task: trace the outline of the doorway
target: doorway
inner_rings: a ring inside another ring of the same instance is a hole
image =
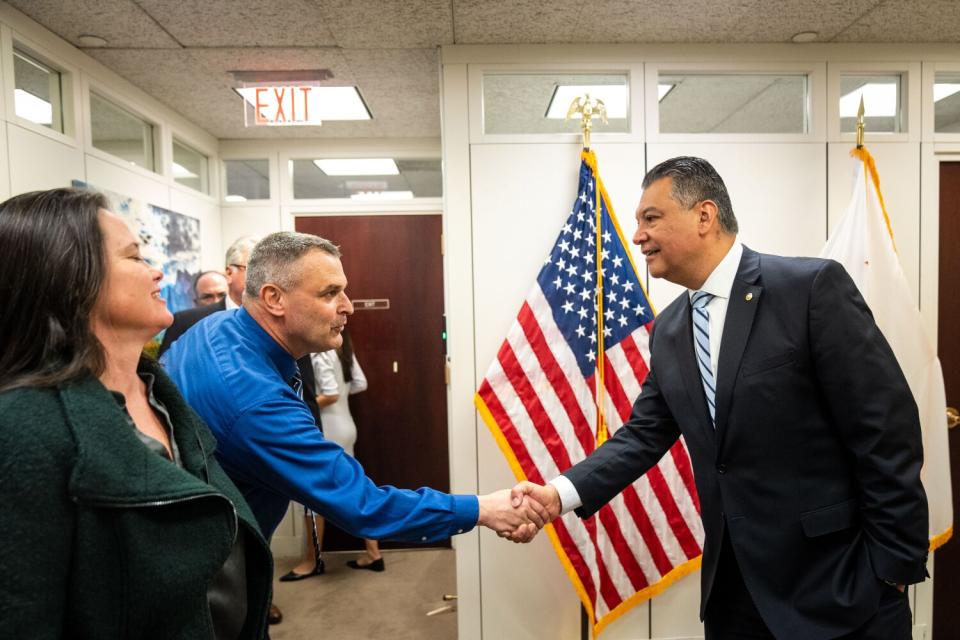
[[[325,237],[341,247],[343,267],[348,281],[347,293],[356,309],[347,323],[356,355],[368,381],[368,390],[350,397],[351,412],[357,425],[356,456],[373,482],[411,489],[428,486],[441,491],[450,491],[445,370],[443,276],[441,242],[441,215],[297,216],[295,230]],[[325,551],[363,550],[363,542],[328,523],[323,546]],[[410,544],[385,542],[381,548],[403,548]],[[450,547],[449,540],[429,545]]]
[[[947,406],[960,408],[960,334],[957,330],[957,320],[960,316],[960,301],[955,294],[957,284],[960,280],[960,253],[956,249],[960,244],[960,162],[940,162],[939,167],[939,273],[938,296],[938,352],[944,376]],[[933,638],[938,639],[952,638],[960,626],[960,611],[955,604],[960,601],[960,583],[951,577],[960,574],[960,545],[956,535],[934,553],[934,569]],[[960,512],[960,448],[960,428],[952,428],[948,434],[953,497],[953,512],[955,516]]]

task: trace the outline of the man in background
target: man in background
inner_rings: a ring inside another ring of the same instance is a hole
[[[238,308],[242,301],[242,294],[245,284],[247,263],[250,253],[259,239],[251,236],[243,236],[234,241],[227,251],[225,257],[225,263],[226,297],[216,302],[175,313],[172,325],[166,330],[158,352],[160,357],[169,349],[170,345],[195,324],[204,318],[219,311]]]
[[[194,280],[194,299],[195,307],[202,307],[214,305],[224,300],[227,295],[228,289],[228,284],[226,276],[222,273],[217,271],[204,271],[197,274]]]

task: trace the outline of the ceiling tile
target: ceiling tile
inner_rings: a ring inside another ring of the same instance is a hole
[[[564,43],[577,41],[577,26],[583,13],[604,11],[604,5],[593,3],[587,4],[573,0],[490,0],[482,2],[471,0],[453,0],[454,12],[454,38],[456,44]]]
[[[834,40],[838,42],[960,42],[960,13],[956,0],[891,0],[880,4],[838,35]]]
[[[205,49],[169,51],[143,50],[93,50],[90,54],[129,81],[160,100],[218,138],[361,137],[436,137],[439,132],[439,98],[436,50],[352,51],[348,52],[326,49]],[[231,89],[235,84],[229,70],[311,69],[329,68],[335,77],[325,84],[358,84],[375,120],[359,122],[327,122],[321,127],[245,127],[241,98]]]
[[[453,31],[452,10],[449,0],[326,0],[317,3],[339,46],[346,48],[421,48],[453,43]]]
[[[266,2],[259,0],[206,0],[202,2],[185,2],[181,0],[139,0],[139,5],[182,44],[188,47],[299,47],[330,46],[336,44],[330,29],[323,19],[316,3],[309,0],[273,0]]]
[[[107,47],[166,48],[179,48],[179,44],[159,26],[132,0],[9,0],[8,3],[74,45],[79,46],[77,39],[79,35],[97,35],[107,40]]]

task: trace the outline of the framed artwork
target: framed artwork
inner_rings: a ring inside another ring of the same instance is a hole
[[[108,199],[112,212],[123,218],[139,240],[144,258],[163,272],[162,295],[171,311],[175,312],[193,307],[192,277],[200,271],[200,221],[196,218],[143,202],[122,194],[103,189],[79,180],[72,180],[72,186],[101,192]]]

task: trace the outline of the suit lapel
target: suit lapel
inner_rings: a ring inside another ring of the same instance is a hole
[[[760,276],[759,254],[744,246],[743,253],[737,275],[734,281],[728,305],[720,349],[717,377],[716,412],[716,427],[721,445],[725,434],[736,380],[740,365],[760,300],[763,288],[757,284]]]

